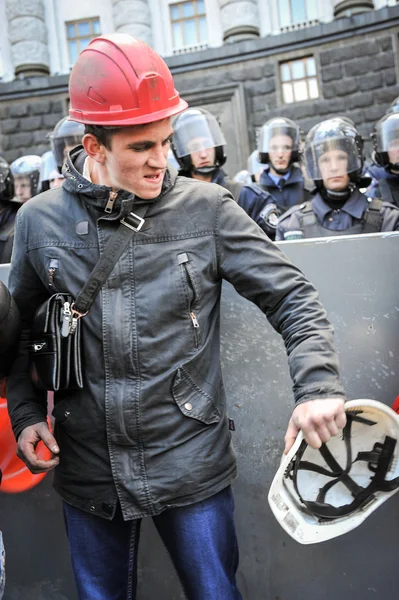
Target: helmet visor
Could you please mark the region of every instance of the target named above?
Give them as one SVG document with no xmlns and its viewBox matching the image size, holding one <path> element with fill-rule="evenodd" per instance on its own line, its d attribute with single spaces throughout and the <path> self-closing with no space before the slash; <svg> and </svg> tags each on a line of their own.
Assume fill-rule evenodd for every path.
<svg viewBox="0 0 399 600">
<path fill-rule="evenodd" d="M 388 154 L 389 163 L 395 164 L 399 163 L 399 113 L 394 113 L 377 123 L 375 138 L 376 150 L 381 153 L 384 152 Z"/>
<path fill-rule="evenodd" d="M 350 174 L 355 172 L 362 168 L 362 161 L 354 138 L 348 137 L 330 137 L 320 140 L 313 140 L 306 149 L 305 154 L 306 171 L 309 179 L 321 181 Z"/>
<path fill-rule="evenodd" d="M 260 153 L 281 152 L 290 153 L 294 151 L 298 151 L 300 146 L 300 139 L 299 128 L 293 123 L 291 124 L 284 121 L 279 122 L 278 120 L 271 123 L 267 123 L 263 125 L 260 131 L 258 141 L 258 149 Z"/>
<path fill-rule="evenodd" d="M 207 149 L 225 145 L 226 141 L 217 121 L 213 115 L 194 111 L 188 111 L 177 118 L 174 124 L 174 135 L 173 139 L 176 155 L 180 158 Z"/>
</svg>

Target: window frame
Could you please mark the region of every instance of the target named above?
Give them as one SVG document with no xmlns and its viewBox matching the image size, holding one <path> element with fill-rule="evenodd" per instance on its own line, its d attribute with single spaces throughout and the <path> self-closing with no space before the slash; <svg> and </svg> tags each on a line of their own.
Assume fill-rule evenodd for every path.
<svg viewBox="0 0 399 600">
<path fill-rule="evenodd" d="M 186 48 L 188 52 L 190 48 L 194 48 L 208 47 L 209 43 L 210 35 L 208 19 L 208 13 L 206 0 L 202 0 L 204 5 L 204 13 L 198 13 L 197 2 L 199 0 L 177 0 L 168 2 L 168 11 L 169 27 L 171 43 L 171 48 L 172 54 L 184 53 Z M 196 43 L 192 44 L 184 43 L 182 46 L 175 46 L 174 28 L 173 27 L 174 23 L 179 23 L 183 42 L 185 42 L 183 23 L 189 20 L 194 20 L 196 29 L 197 39 Z M 199 20 L 202 17 L 206 18 L 205 19 L 207 39 L 203 41 L 200 40 L 200 29 Z M 182 14 L 182 6 L 185 4 L 194 4 L 194 14 L 190 16 L 184 17 Z M 172 11 L 175 6 L 179 7 L 179 19 L 173 19 L 172 15 Z"/>
<path fill-rule="evenodd" d="M 315 101 L 321 99 L 319 76 L 319 67 L 317 57 L 316 55 L 308 54 L 301 57 L 295 57 L 289 58 L 279 61 L 279 78 L 280 86 L 281 104 L 287 106 L 304 102 Z M 306 82 L 307 97 L 300 100 L 295 100 L 295 92 L 294 83 L 298 83 L 301 82 Z M 295 79 L 293 76 L 292 64 L 297 62 L 304 64 L 305 76 L 300 78 Z M 286 102 L 285 98 L 284 87 L 288 83 L 291 87 L 293 100 L 290 102 Z M 314 98 L 310 94 L 309 80 L 315 81 L 317 86 L 317 91 L 318 95 Z M 308 75 L 308 68 L 306 62 L 309 59 L 313 59 L 315 70 L 315 75 Z M 290 72 L 290 79 L 284 80 L 282 69 L 284 65 L 288 65 Z"/>
<path fill-rule="evenodd" d="M 78 57 L 84 48 L 80 49 L 80 40 L 90 38 L 91 40 L 100 35 L 101 35 L 101 21 L 100 16 L 94 16 L 92 17 L 87 17 L 79 19 L 72 21 L 66 21 L 64 22 L 66 37 L 67 53 L 70 69 L 74 63 L 72 60 L 70 48 L 70 42 L 75 41 L 77 45 Z M 78 27 L 80 23 L 88 23 L 90 30 L 89 34 L 79 35 Z M 75 29 L 75 34 L 78 34 L 74 37 L 69 37 L 68 27 L 73 25 Z M 99 29 L 98 33 L 94 32 L 94 23 L 98 22 Z"/>
</svg>

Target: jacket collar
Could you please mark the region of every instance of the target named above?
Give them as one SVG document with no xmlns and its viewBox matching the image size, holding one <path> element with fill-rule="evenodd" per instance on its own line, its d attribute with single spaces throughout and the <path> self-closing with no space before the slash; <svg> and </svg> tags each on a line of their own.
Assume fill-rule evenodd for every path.
<svg viewBox="0 0 399 600">
<path fill-rule="evenodd" d="M 220 168 L 218 168 L 214 173 L 212 179 L 212 183 L 215 183 L 220 185 L 224 187 L 226 183 L 225 176 L 225 175 L 222 169 Z"/>
<path fill-rule="evenodd" d="M 356 188 L 347 201 L 340 210 L 357 219 L 361 219 L 362 216 L 367 207 L 368 201 L 366 197 L 362 194 L 358 188 Z M 326 203 L 318 192 L 312 200 L 312 207 L 314 212 L 321 222 L 323 221 L 326 216 L 335 210 L 326 204 Z"/>
<path fill-rule="evenodd" d="M 107 186 L 94 184 L 83 177 L 83 173 L 84 163 L 87 155 L 82 146 L 76 146 L 69 154 L 63 168 L 63 172 L 65 179 L 63 186 L 70 193 L 84 196 L 84 201 L 97 210 L 104 211 L 113 189 Z M 178 173 L 173 167 L 168 166 L 163 181 L 161 193 L 158 197 L 152 200 L 143 200 L 137 197 L 132 193 L 125 190 L 119 190 L 116 197 L 112 214 L 103 213 L 110 219 L 119 219 L 125 216 L 132 211 L 134 205 L 141 204 L 147 202 L 155 202 L 170 190 L 175 184 Z"/>
<path fill-rule="evenodd" d="M 286 181 L 285 186 L 287 186 L 300 183 L 303 184 L 303 176 L 301 171 L 299 167 L 292 165 L 289 176 Z M 266 186 L 271 187 L 269 186 L 278 187 L 272 179 L 269 174 L 270 169 L 270 165 L 266 165 L 265 169 L 262 172 L 260 178 L 260 184 Z"/>
</svg>

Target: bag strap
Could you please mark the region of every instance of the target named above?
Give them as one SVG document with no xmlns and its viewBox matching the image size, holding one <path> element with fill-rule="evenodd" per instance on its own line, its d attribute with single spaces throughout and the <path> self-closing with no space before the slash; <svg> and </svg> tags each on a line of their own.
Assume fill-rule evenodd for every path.
<svg viewBox="0 0 399 600">
<path fill-rule="evenodd" d="M 71 307 L 72 317 L 71 332 L 75 331 L 77 320 L 81 317 L 85 316 L 88 312 L 103 285 L 113 269 L 135 232 L 140 231 L 143 226 L 145 221 L 144 217 L 148 210 L 151 203 L 147 203 L 138 207 L 135 213 L 131 212 L 125 218 L 121 219 L 119 226 L 107 243 L 103 252 L 82 289 Z"/>
</svg>

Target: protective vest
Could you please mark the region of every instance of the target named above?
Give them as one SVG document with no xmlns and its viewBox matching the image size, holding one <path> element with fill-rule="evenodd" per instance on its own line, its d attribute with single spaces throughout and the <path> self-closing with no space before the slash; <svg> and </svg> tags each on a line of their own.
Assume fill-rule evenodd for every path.
<svg viewBox="0 0 399 600">
<path fill-rule="evenodd" d="M 361 219 L 348 228 L 343 230 L 332 230 L 328 229 L 321 224 L 313 211 L 311 201 L 306 202 L 299 214 L 300 220 L 300 228 L 303 230 L 305 238 L 312 237 L 330 237 L 332 234 L 337 236 L 344 235 L 371 233 L 381 232 L 383 218 L 380 213 L 383 202 L 379 199 L 372 199 L 367 208 L 364 212 Z"/>
<path fill-rule="evenodd" d="M 399 188 L 395 186 L 396 187 L 391 187 L 387 179 L 381 179 L 378 183 L 379 192 L 384 201 L 392 204 L 399 207 Z"/>
</svg>

